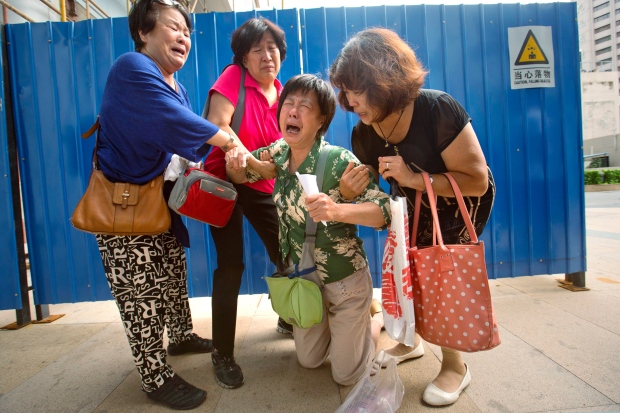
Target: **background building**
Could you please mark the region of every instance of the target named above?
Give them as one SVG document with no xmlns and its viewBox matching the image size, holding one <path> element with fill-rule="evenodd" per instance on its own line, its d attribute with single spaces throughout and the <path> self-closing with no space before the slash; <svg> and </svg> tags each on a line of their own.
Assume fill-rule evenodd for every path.
<svg viewBox="0 0 620 413">
<path fill-rule="evenodd" d="M 581 72 L 583 142 L 583 150 L 586 166 L 620 166 L 620 152 L 618 148 L 618 142 L 620 130 L 620 121 L 619 117 L 620 99 L 618 92 L 618 72 Z M 591 160 L 595 162 L 590 165 Z"/>
<path fill-rule="evenodd" d="M 608 160 L 608 166 L 620 166 L 620 152 L 618 148 L 618 142 L 620 130 L 620 101 L 619 97 L 620 55 L 620 0 L 578 0 L 577 5 L 582 78 L 582 104 L 584 151 L 587 166 L 590 160 L 598 157 Z"/>
<path fill-rule="evenodd" d="M 620 0 L 577 0 L 578 11 L 579 43 L 581 53 L 582 71 L 586 72 L 601 71 L 617 71 L 620 59 L 618 55 L 620 50 L 620 45 L 617 37 L 620 33 Z"/>
</svg>

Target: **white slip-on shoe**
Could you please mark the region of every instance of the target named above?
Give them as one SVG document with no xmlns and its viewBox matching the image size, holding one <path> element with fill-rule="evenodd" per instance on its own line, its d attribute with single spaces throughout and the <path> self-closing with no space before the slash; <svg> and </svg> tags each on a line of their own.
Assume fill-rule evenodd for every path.
<svg viewBox="0 0 620 413">
<path fill-rule="evenodd" d="M 452 393 L 448 393 L 440 389 L 431 383 L 427 386 L 423 394 L 423 401 L 428 404 L 434 406 L 441 406 L 453 404 L 457 401 L 461 392 L 471 383 L 471 377 L 469 369 L 465 362 L 466 371 L 465 375 L 460 385 L 456 391 Z"/>
<path fill-rule="evenodd" d="M 418 358 L 424 355 L 424 349 L 423 342 L 421 339 L 420 342 L 414 349 L 401 343 L 390 349 L 383 351 L 383 353 L 379 353 L 376 358 L 375 361 L 385 366 L 388 360 L 394 358 L 397 364 L 403 361 L 411 359 Z"/>
</svg>

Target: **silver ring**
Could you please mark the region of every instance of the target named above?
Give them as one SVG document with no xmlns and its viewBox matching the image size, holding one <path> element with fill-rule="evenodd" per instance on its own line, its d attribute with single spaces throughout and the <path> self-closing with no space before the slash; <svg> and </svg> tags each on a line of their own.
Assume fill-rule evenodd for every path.
<svg viewBox="0 0 620 413">
<path fill-rule="evenodd" d="M 389 163 L 386 162 L 386 166 L 385 170 L 388 171 L 389 169 Z"/>
</svg>

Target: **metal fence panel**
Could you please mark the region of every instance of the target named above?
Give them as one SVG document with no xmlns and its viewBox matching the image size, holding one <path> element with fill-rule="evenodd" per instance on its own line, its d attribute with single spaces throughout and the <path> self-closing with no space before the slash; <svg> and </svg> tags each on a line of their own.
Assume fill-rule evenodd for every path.
<svg viewBox="0 0 620 413">
<path fill-rule="evenodd" d="M 286 32 L 288 51 L 279 76 L 282 82 L 302 71 L 328 77 L 328 68 L 348 37 L 365 27 L 384 26 L 394 30 L 411 44 L 429 72 L 425 87 L 448 91 L 467 108 L 496 181 L 498 190 L 493 215 L 482 237 L 486 244 L 489 272 L 494 277 L 585 271 L 585 235 L 580 100 L 577 43 L 576 8 L 573 2 L 529 5 L 393 6 L 257 11 L 238 13 L 210 13 L 193 15 L 195 29 L 192 35 L 193 46 L 185 66 L 177 76 L 187 89 L 195 112 L 200 114 L 209 89 L 225 65 L 231 62 L 230 33 L 250 17 L 261 15 L 278 23 Z M 94 139 L 82 140 L 79 135 L 95 121 L 109 69 L 118 55 L 134 49 L 125 17 L 72 23 L 27 23 L 6 26 L 17 138 L 20 154 L 27 234 L 29 245 L 36 304 L 110 299 L 94 237 L 73 229 L 68 220 L 88 182 Z M 509 89 L 507 28 L 525 25 L 552 26 L 555 57 L 556 88 L 513 90 Z M 192 220 L 188 224 L 192 245 L 188 251 L 189 289 L 192 296 L 210 296 L 212 274 L 217 262 L 208 227 Z M 246 267 L 241 292 L 245 294 L 267 292 L 262 277 L 274 269 L 256 233 L 246 221 L 245 256 Z M 376 287 L 379 283 L 385 233 L 360 227 Z M 339 109 L 326 138 L 332 143 L 350 148 L 350 132 L 357 118 Z"/>
</svg>

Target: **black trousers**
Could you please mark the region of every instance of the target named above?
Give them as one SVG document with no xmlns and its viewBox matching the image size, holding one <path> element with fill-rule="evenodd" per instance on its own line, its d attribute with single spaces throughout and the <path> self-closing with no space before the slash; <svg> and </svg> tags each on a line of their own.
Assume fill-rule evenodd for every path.
<svg viewBox="0 0 620 413">
<path fill-rule="evenodd" d="M 260 237 L 272 262 L 276 264 L 279 253 L 278 231 L 279 233 L 277 211 L 270 194 L 261 192 L 243 185 L 234 185 L 238 193 L 237 202 L 229 223 L 224 228 L 210 227 L 211 233 L 216 249 L 218 266 L 213 275 L 212 310 L 212 334 L 214 346 L 220 354 L 231 357 L 234 353 L 238 297 L 244 269 L 243 254 L 244 237 L 242 224 L 244 215 Z"/>
</svg>

